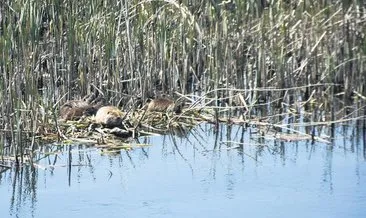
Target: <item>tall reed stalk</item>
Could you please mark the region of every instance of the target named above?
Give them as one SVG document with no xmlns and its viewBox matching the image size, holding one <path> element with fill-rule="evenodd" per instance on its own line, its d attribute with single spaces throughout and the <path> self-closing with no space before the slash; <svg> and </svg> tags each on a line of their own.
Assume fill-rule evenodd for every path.
<svg viewBox="0 0 366 218">
<path fill-rule="evenodd" d="M 137 96 L 147 97 L 158 91 L 170 94 L 177 92 L 185 94 L 196 92 L 206 95 L 207 102 L 241 93 L 252 106 L 269 97 L 279 105 L 293 102 L 295 93 L 306 93 L 302 99 L 307 101 L 309 96 L 320 98 L 343 92 L 343 101 L 348 101 L 354 92 L 366 96 L 364 83 L 366 76 L 365 66 L 366 44 L 366 9 L 364 1 L 316 0 L 292 1 L 244 1 L 138 0 L 80 0 L 76 1 L 64 0 L 2 0 L 0 7 L 0 128 L 11 136 L 11 141 L 19 146 L 15 153 L 24 153 L 21 134 L 27 131 L 33 138 L 42 129 L 42 125 L 53 122 L 58 106 L 69 99 L 74 99 L 89 93 L 92 87 L 100 89 L 112 105 L 117 105 L 122 99 Z"/>
</svg>

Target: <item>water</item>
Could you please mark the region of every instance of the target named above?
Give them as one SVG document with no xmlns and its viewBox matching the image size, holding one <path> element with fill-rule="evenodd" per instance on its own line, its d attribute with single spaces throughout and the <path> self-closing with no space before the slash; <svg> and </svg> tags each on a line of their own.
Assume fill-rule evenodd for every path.
<svg viewBox="0 0 366 218">
<path fill-rule="evenodd" d="M 122 152 L 114 155 L 101 154 L 100 150 L 93 147 L 83 146 L 63 146 L 57 158 L 53 155 L 41 160 L 37 168 L 25 167 L 18 172 L 13 169 L 0 174 L 0 213 L 2 218 L 11 217 L 159 217 L 237 217 L 241 216 L 256 217 L 364 217 L 366 213 L 366 157 L 363 136 L 356 128 L 339 127 L 336 133 L 337 139 L 331 144 L 304 142 L 293 142 L 283 143 L 270 140 L 260 140 L 248 130 L 243 132 L 241 127 L 233 127 L 227 131 L 227 126 L 220 126 L 219 131 L 210 125 L 201 125 L 191 131 L 186 139 L 171 136 L 142 138 L 140 142 L 147 142 L 152 146 Z M 50 167 L 55 159 L 55 168 Z"/>
</svg>

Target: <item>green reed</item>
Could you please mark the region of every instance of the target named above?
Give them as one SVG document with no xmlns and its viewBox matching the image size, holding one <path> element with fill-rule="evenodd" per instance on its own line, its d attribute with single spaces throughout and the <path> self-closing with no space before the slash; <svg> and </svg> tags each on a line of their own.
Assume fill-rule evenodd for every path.
<svg viewBox="0 0 366 218">
<path fill-rule="evenodd" d="M 366 41 L 365 33 L 366 9 L 363 1 L 336 1 L 332 0 L 278 1 L 216 1 L 164 0 L 160 1 L 84 0 L 73 1 L 67 0 L 3 0 L 0 6 L 0 79 L 1 129 L 10 134 L 13 143 L 22 143 L 21 132 L 28 132 L 33 139 L 50 123 L 54 123 L 59 105 L 69 99 L 74 99 L 89 93 L 92 87 L 101 90 L 111 104 L 115 105 L 138 95 L 144 98 L 153 95 L 154 90 L 170 94 L 175 92 L 189 94 L 195 91 L 205 94 L 208 102 L 214 99 L 229 98 L 229 105 L 237 93 L 243 94 L 250 105 L 255 105 L 260 100 L 271 94 L 274 103 L 293 104 L 295 94 L 305 93 L 304 99 L 328 97 L 331 102 L 335 93 L 342 93 L 346 102 L 355 91 L 364 96 Z M 326 109 L 322 103 L 316 109 Z M 24 152 L 23 148 L 14 153 Z"/>
</svg>

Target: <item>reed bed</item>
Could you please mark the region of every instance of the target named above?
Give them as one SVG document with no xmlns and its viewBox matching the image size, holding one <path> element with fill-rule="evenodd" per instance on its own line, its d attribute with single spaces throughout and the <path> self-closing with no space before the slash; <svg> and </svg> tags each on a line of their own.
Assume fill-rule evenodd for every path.
<svg viewBox="0 0 366 218">
<path fill-rule="evenodd" d="M 60 0 L 3 0 L 0 9 L 0 127 L 9 142 L 14 155 L 23 154 L 25 149 L 33 150 L 36 135 L 47 130 L 57 129 L 58 108 L 63 102 L 84 96 L 97 88 L 111 104 L 125 109 L 138 98 L 145 99 L 159 92 L 178 97 L 187 96 L 191 104 L 214 108 L 218 115 L 224 110 L 227 116 L 235 116 L 234 112 L 227 112 L 227 107 L 242 110 L 241 115 L 248 119 L 253 115 L 268 117 L 275 123 L 286 121 L 298 122 L 292 115 L 301 112 L 309 122 L 334 121 L 364 117 L 366 61 L 366 7 L 363 1 L 312 0 L 296 1 L 217 1 L 163 0 L 159 1 L 85 0 L 74 1 Z M 30 139 L 30 143 L 24 143 L 23 134 Z"/>
</svg>

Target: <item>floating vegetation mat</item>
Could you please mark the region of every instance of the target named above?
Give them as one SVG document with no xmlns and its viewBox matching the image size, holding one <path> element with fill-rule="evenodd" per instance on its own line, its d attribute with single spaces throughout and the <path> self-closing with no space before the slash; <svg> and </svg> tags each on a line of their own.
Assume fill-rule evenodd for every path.
<svg viewBox="0 0 366 218">
<path fill-rule="evenodd" d="M 289 125 L 283 125 L 271 123 L 269 119 L 254 117 L 256 116 L 249 116 L 245 113 L 240 113 L 234 116 L 229 114 L 222 113 L 218 114 L 216 108 L 190 108 L 183 110 L 181 114 L 154 112 L 145 112 L 145 110 L 140 110 L 125 114 L 122 127 L 106 128 L 95 122 L 93 117 L 88 117 L 75 121 L 60 122 L 57 128 L 50 129 L 39 135 L 39 139 L 52 142 L 59 141 L 65 144 L 75 144 L 79 143 L 86 144 L 92 144 L 104 151 L 110 150 L 131 149 L 138 147 L 147 146 L 136 143 L 134 139 L 143 136 L 165 135 L 170 134 L 179 137 L 186 137 L 192 128 L 203 122 L 214 124 L 225 123 L 229 125 L 239 125 L 249 127 L 255 130 L 252 134 L 255 134 L 266 139 L 270 139 L 284 141 L 294 141 L 307 140 L 318 141 L 328 143 L 327 136 L 323 137 L 315 136 L 314 132 L 308 131 L 305 132 L 298 130 L 299 125 L 290 128 Z M 303 126 L 308 125 L 304 122 Z"/>
<path fill-rule="evenodd" d="M 262 109 L 258 106 L 254 107 L 246 105 L 235 108 L 194 104 L 184 108 L 180 113 L 168 112 L 151 112 L 144 109 L 134 110 L 121 113 L 122 119 L 120 127 L 108 128 L 96 122 L 94 116 L 83 117 L 75 121 L 64 121 L 57 119 L 53 122 L 38 125 L 38 129 L 34 133 L 28 132 L 11 131 L 3 133 L 4 146 L 0 155 L 0 170 L 4 171 L 13 165 L 20 165 L 26 163 L 36 163 L 45 156 L 55 154 L 61 150 L 47 151 L 42 150 L 43 144 L 61 148 L 67 146 L 87 145 L 97 149 L 100 153 L 109 155 L 118 154 L 122 151 L 128 151 L 149 146 L 149 144 L 140 142 L 139 138 L 143 136 L 172 135 L 181 138 L 187 138 L 194 133 L 192 129 L 202 123 L 209 123 L 217 127 L 221 124 L 240 126 L 244 130 L 249 130 L 250 138 L 257 140 L 262 145 L 270 141 L 289 142 L 306 141 L 330 144 L 334 138 L 335 124 L 349 123 L 353 121 L 352 125 L 361 126 L 364 120 L 362 115 L 331 112 L 325 112 L 321 110 L 315 110 L 311 113 L 300 108 L 304 107 L 287 106 L 277 109 L 268 110 L 268 108 Z"/>
<path fill-rule="evenodd" d="M 94 121 L 94 117 L 90 117 L 82 118 L 77 121 L 73 121 L 59 122 L 57 127 L 53 126 L 49 129 L 45 129 L 43 133 L 38 136 L 40 140 L 53 142 L 56 141 L 60 141 L 67 144 L 82 143 L 89 143 L 94 144 L 106 150 L 109 146 L 112 150 L 119 149 L 131 149 L 137 146 L 128 145 L 130 141 L 140 136 L 173 134 L 183 138 L 190 129 L 194 127 L 201 122 L 205 121 L 209 114 L 205 116 L 199 116 L 200 112 L 197 110 L 188 109 L 179 114 L 172 113 L 150 112 L 146 112 L 143 110 L 135 111 L 125 115 L 121 127 L 106 128 Z"/>
</svg>

